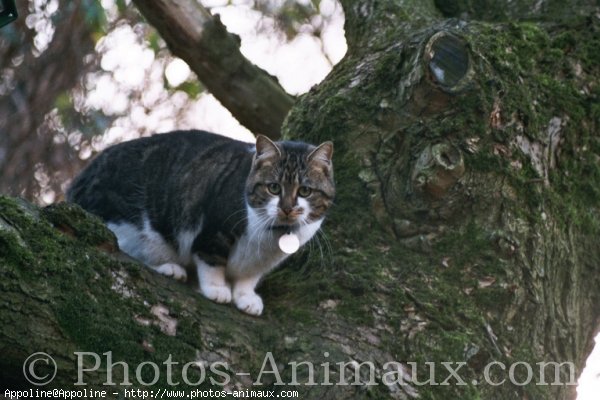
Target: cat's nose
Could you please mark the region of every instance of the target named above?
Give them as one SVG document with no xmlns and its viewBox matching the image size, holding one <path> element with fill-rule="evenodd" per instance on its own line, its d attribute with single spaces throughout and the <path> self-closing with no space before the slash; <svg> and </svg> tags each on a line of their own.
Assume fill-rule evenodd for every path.
<svg viewBox="0 0 600 400">
<path fill-rule="evenodd" d="M 291 207 L 285 207 L 283 208 L 282 209 L 283 213 L 287 216 L 291 215 L 290 214 L 293 210 L 293 208 Z"/>
</svg>

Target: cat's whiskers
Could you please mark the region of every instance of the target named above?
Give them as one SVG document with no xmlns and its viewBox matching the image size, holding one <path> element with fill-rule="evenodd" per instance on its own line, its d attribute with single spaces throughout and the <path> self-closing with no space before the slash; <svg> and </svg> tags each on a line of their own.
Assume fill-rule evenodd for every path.
<svg viewBox="0 0 600 400">
<path fill-rule="evenodd" d="M 321 250 L 321 264 L 324 269 L 325 266 L 325 256 L 326 254 L 330 263 L 333 258 L 332 253 L 333 255 L 331 244 L 327 236 L 323 230 L 318 230 L 314 237 L 317 242 Z M 322 239 L 325 247 L 325 251 L 324 252 L 321 243 Z"/>
<path fill-rule="evenodd" d="M 230 214 L 224 221 L 224 223 L 226 223 L 232 218 L 235 216 L 236 216 L 241 213 L 244 213 L 244 216 L 247 217 L 247 212 L 244 208 L 240 208 L 242 209 L 239 209 Z"/>
<path fill-rule="evenodd" d="M 269 225 L 270 221 L 269 218 L 263 218 L 258 225 L 255 230 L 254 235 L 258 235 L 256 240 L 254 240 L 257 254 L 261 257 L 262 246 L 261 246 L 263 242 L 262 237 L 264 233 L 264 232 Z"/>
<path fill-rule="evenodd" d="M 314 236 L 309 241 L 309 253 L 312 253 L 315 246 L 315 240 L 316 242 L 317 247 L 318 246 L 320 254 L 321 264 L 323 264 L 323 250 L 321 245 L 316 235 Z M 304 221 L 304 225 L 308 225 L 308 222 Z"/>
<path fill-rule="evenodd" d="M 312 253 L 315 245 L 312 240 L 314 240 L 319 249 L 321 264 L 321 268 L 324 268 L 325 260 L 325 256 L 324 252 L 328 254 L 330 259 L 332 256 L 332 252 L 330 243 L 325 234 L 322 230 L 318 230 L 314 236 L 310 239 L 308 243 L 309 247 L 309 253 Z M 306 226 L 311 223 L 304 217 L 300 222 L 302 226 Z M 320 237 L 318 236 L 322 236 L 325 247 L 325 252 L 321 241 Z"/>
<path fill-rule="evenodd" d="M 267 241 L 265 242 L 261 239 L 258 243 L 268 243 L 268 246 L 271 247 L 273 246 L 273 227 L 276 223 L 277 219 L 276 217 L 268 217 L 270 218 L 266 218 L 266 224 L 263 228 L 261 233 L 261 236 L 267 235 Z"/>
<path fill-rule="evenodd" d="M 248 238 L 247 244 L 248 243 L 254 240 L 254 237 L 258 231 L 258 229 L 262 223 L 262 218 L 256 218 L 258 219 L 252 218 L 248 218 L 248 224 L 246 236 L 247 234 Z"/>
<path fill-rule="evenodd" d="M 239 224 L 246 222 L 250 223 L 249 222 L 249 220 L 246 209 L 241 209 L 232 213 L 225 221 L 225 223 L 230 219 L 237 215 L 241 213 L 244 213 L 243 217 L 238 219 L 238 220 L 233 226 L 230 231 L 235 231 Z"/>
<path fill-rule="evenodd" d="M 253 219 L 248 218 L 248 227 L 247 231 L 248 239 L 244 250 L 244 254 L 247 254 L 249 245 L 254 242 L 259 256 L 260 257 L 262 238 L 262 236 L 267 227 L 272 223 L 271 218 L 268 216 L 266 208 L 261 208 L 255 209 L 255 214 L 257 218 Z"/>
<path fill-rule="evenodd" d="M 312 253 L 315 246 L 315 245 L 313 242 L 313 238 L 316 238 L 316 235 L 308 241 L 308 252 L 311 253 Z M 323 248 L 322 250 L 321 245 L 317 240 L 317 245 L 319 246 L 319 250 L 321 254 L 321 263 L 323 259 Z M 304 226 L 308 225 L 308 221 L 304 220 L 302 221 L 301 221 Z"/>
</svg>

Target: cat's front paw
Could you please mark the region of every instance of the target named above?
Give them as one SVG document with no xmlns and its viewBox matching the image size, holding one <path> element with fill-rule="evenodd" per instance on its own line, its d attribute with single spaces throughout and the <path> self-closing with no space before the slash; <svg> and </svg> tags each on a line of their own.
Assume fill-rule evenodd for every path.
<svg viewBox="0 0 600 400">
<path fill-rule="evenodd" d="M 240 310 L 251 315 L 260 316 L 263 310 L 263 302 L 260 296 L 255 293 L 243 293 L 243 294 L 236 296 L 234 300 L 236 307 Z"/>
<path fill-rule="evenodd" d="M 232 293 L 230 287 L 226 285 L 201 285 L 200 292 L 207 298 L 218 303 L 230 303 L 232 298 Z"/>
<path fill-rule="evenodd" d="M 185 269 L 179 265 L 174 263 L 166 263 L 153 268 L 158 272 L 163 275 L 171 277 L 179 281 L 187 281 L 187 273 Z"/>
</svg>

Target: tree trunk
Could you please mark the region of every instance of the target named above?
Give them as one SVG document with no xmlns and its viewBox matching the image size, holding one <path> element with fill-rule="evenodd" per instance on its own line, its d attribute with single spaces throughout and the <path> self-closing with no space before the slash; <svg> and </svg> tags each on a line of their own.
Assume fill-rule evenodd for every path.
<svg viewBox="0 0 600 400">
<path fill-rule="evenodd" d="M 442 19 L 451 12 L 428 1 L 349 1 L 344 2 L 349 52 L 326 80 L 295 105 L 284 126 L 284 136 L 313 142 L 334 139 L 338 198 L 324 229 L 326 235 L 267 278 L 260 289 L 265 301 L 265 314 L 259 318 L 248 317 L 227 306 L 209 303 L 191 289 L 118 257 L 113 237 L 94 219 L 73 206 L 59 205 L 41 211 L 7 197 L 0 201 L 1 324 L 0 343 L 2 377 L 14 386 L 27 387 L 21 366 L 28 355 L 41 350 L 53 356 L 59 368 L 51 386 L 66 388 L 79 380 L 91 387 L 120 390 L 124 387 L 106 385 L 108 359 L 128 362 L 132 387 L 141 387 L 156 375 L 149 362 L 159 367 L 158 382 L 148 389 L 181 388 L 186 362 L 215 367 L 200 387 L 219 390 L 226 379 L 218 373 L 227 365 L 227 388 L 298 390 L 304 399 L 400 398 L 445 399 L 573 399 L 576 379 L 591 348 L 600 312 L 600 245 L 600 158 L 598 88 L 600 43 L 597 14 L 575 15 L 560 22 L 466 22 Z M 77 375 L 77 352 L 97 352 L 101 368 Z M 123 367 L 114 367 L 112 383 L 124 382 Z M 178 364 L 169 378 L 165 362 L 169 358 Z M 95 358 L 80 355 L 86 368 L 93 369 Z M 314 375 L 304 363 L 294 371 L 293 362 L 313 363 Z M 556 368 L 549 362 L 568 363 Z"/>
</svg>

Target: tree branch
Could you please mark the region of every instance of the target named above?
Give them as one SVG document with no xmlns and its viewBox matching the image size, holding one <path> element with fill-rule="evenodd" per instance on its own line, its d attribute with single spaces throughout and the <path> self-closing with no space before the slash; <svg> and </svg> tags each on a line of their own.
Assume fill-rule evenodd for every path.
<svg viewBox="0 0 600 400">
<path fill-rule="evenodd" d="M 459 0 L 435 0 L 435 5 L 445 17 L 453 17 L 491 21 L 506 21 L 540 19 L 564 20 L 579 15 L 589 15 L 598 5 L 596 0 L 574 0 L 569 2 L 568 5 L 562 0 L 542 0 L 538 1 L 522 0 L 507 0 L 491 1 L 487 0 L 481 1 Z"/>
<path fill-rule="evenodd" d="M 394 26 L 397 32 L 403 31 L 407 35 L 434 19 L 441 17 L 432 0 L 413 0 L 387 1 L 383 2 L 375 0 L 360 1 L 348 0 L 341 0 L 345 16 L 345 29 L 347 42 L 349 47 L 365 47 L 376 48 L 380 35 L 374 35 L 373 32 L 382 32 L 389 26 Z"/>
<path fill-rule="evenodd" d="M 228 33 L 218 16 L 213 16 L 195 0 L 168 0 L 146 1 L 134 0 L 135 4 L 147 20 L 155 27 L 166 42 L 172 53 L 186 61 L 208 89 L 234 116 L 242 124 L 256 134 L 262 134 L 274 139 L 279 138 L 281 125 L 295 99 L 285 92 L 275 78 L 246 59 L 239 50 L 239 38 L 232 34 Z"/>
</svg>

